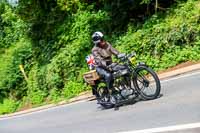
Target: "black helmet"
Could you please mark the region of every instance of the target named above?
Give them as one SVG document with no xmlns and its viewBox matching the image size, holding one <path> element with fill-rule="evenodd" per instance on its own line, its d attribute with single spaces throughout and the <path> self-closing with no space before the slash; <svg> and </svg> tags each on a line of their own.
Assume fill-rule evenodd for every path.
<svg viewBox="0 0 200 133">
<path fill-rule="evenodd" d="M 94 44 L 96 45 L 102 40 L 104 35 L 102 35 L 104 34 L 98 31 L 94 33 L 93 32 L 92 39 Z"/>
</svg>

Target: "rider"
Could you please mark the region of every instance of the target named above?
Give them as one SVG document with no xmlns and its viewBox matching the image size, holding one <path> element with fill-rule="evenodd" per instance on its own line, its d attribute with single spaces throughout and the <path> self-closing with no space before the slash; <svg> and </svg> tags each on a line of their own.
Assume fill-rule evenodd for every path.
<svg viewBox="0 0 200 133">
<path fill-rule="evenodd" d="M 121 54 L 116 50 L 116 49 L 111 46 L 111 44 L 104 40 L 104 34 L 98 31 L 93 33 L 92 38 L 93 43 L 95 44 L 92 50 L 92 54 L 94 57 L 94 58 L 96 65 L 96 70 L 100 77 L 104 78 L 108 89 L 114 90 L 113 89 L 113 77 L 111 71 L 111 67 L 113 63 L 112 60 L 112 55 L 113 55 L 117 56 Z"/>
</svg>

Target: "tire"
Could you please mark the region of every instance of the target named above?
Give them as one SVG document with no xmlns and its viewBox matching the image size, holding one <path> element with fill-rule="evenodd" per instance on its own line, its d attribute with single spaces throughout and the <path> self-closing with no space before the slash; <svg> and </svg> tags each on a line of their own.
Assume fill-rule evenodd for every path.
<svg viewBox="0 0 200 133">
<path fill-rule="evenodd" d="M 160 81 L 156 73 L 150 68 L 145 65 L 140 65 L 136 67 L 135 71 L 135 75 L 133 76 L 134 86 L 136 90 L 139 94 L 143 100 L 152 100 L 156 98 L 160 95 L 161 85 L 160 86 Z M 152 91 L 152 93 L 148 94 L 147 91 L 148 88 L 148 91 Z M 154 91 L 153 92 L 152 86 L 155 85 Z"/>
</svg>

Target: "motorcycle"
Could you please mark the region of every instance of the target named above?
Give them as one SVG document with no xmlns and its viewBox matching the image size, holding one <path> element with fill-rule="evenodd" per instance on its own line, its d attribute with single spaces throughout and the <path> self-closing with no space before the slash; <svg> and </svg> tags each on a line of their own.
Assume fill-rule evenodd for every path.
<svg viewBox="0 0 200 133">
<path fill-rule="evenodd" d="M 98 75 L 96 76 L 97 78 L 93 80 L 92 89 L 93 95 L 95 95 L 98 104 L 105 108 L 110 108 L 134 101 L 137 97 L 143 100 L 152 100 L 156 98 L 160 95 L 161 85 L 160 86 L 160 81 L 156 73 L 148 66 L 144 63 L 142 62 L 136 63 L 136 55 L 134 52 L 130 54 L 122 54 L 118 57 L 120 61 L 120 63 L 109 66 L 111 68 L 114 81 L 113 84 L 113 88 L 112 90 L 108 90 L 105 83 L 104 79 L 98 77 Z"/>
</svg>

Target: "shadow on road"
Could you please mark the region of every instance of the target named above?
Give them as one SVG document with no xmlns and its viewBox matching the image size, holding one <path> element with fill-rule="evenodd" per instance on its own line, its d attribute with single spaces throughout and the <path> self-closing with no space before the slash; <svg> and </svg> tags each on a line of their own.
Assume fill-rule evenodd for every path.
<svg viewBox="0 0 200 133">
<path fill-rule="evenodd" d="M 126 103 L 120 104 L 112 108 L 105 108 L 101 106 L 101 105 L 97 107 L 99 109 L 103 111 L 103 110 L 107 110 L 114 109 L 116 111 L 117 111 L 121 108 L 120 107 L 132 105 L 138 103 L 136 102 L 146 101 L 150 101 L 150 100 L 144 100 L 139 97 L 136 98 Z M 157 98 L 152 100 L 151 101 L 159 99 L 159 98 L 163 97 L 163 94 L 160 94 Z M 94 100 L 89 100 L 92 101 L 97 99 L 92 99 Z"/>
</svg>

